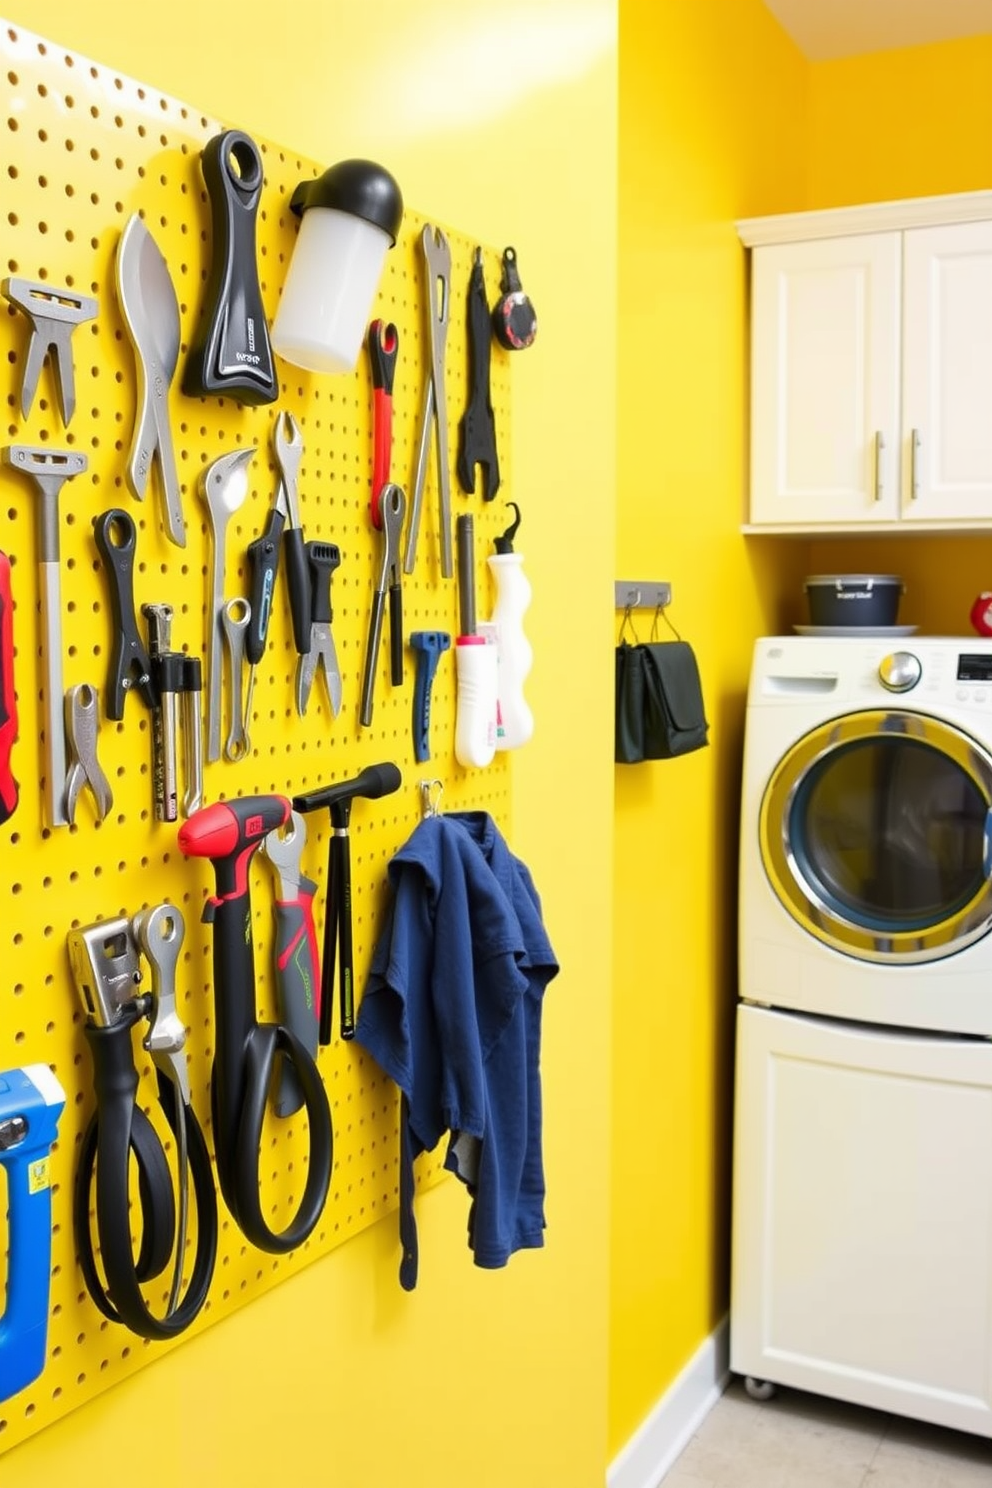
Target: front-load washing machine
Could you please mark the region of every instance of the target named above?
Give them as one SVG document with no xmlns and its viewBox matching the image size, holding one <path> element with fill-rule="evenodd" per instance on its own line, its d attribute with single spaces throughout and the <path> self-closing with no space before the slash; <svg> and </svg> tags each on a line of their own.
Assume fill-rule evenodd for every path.
<svg viewBox="0 0 992 1488">
<path fill-rule="evenodd" d="M 756 1392 L 780 1382 L 992 1437 L 992 640 L 829 635 L 761 639 L 755 647 L 746 718 L 740 850 L 739 987 L 734 1132 L 731 1365 Z"/>
</svg>

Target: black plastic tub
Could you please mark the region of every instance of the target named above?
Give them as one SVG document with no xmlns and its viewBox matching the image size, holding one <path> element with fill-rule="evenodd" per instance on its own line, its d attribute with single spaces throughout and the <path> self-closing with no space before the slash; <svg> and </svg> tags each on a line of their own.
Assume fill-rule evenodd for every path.
<svg viewBox="0 0 992 1488">
<path fill-rule="evenodd" d="M 884 627 L 897 625 L 900 596 L 904 591 L 903 581 L 899 576 L 872 574 L 839 574 L 806 577 L 804 585 L 808 599 L 810 623 L 815 626 L 844 627 Z"/>
</svg>

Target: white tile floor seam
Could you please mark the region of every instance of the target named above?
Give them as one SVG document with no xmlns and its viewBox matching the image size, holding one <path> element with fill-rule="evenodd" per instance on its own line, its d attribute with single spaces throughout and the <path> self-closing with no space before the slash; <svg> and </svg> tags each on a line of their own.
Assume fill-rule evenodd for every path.
<svg viewBox="0 0 992 1488">
<path fill-rule="evenodd" d="M 768 1402 L 751 1401 L 739 1379 L 734 1379 L 664 1478 L 664 1488 L 992 1488 L 992 1440 L 792 1390 L 781 1390 Z"/>
</svg>

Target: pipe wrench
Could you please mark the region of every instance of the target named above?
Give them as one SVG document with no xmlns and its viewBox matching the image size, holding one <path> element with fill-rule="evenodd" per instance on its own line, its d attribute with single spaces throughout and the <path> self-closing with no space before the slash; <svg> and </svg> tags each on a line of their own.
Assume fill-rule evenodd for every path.
<svg viewBox="0 0 992 1488">
<path fill-rule="evenodd" d="M 318 886 L 301 872 L 301 860 L 306 841 L 306 824 L 301 814 L 293 810 L 283 836 L 278 830 L 269 831 L 262 843 L 262 851 L 276 872 L 278 883 L 275 959 L 280 1022 L 294 1034 L 313 1059 L 317 1058 L 320 1000 L 319 958 L 312 903 Z M 292 1065 L 283 1059 L 276 1105 L 279 1116 L 290 1116 L 303 1106 L 303 1093 Z"/>
</svg>

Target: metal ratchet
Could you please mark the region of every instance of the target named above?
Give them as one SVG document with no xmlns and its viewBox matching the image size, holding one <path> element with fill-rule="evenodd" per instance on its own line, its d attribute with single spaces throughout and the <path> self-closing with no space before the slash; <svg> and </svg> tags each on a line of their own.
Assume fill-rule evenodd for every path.
<svg viewBox="0 0 992 1488">
<path fill-rule="evenodd" d="M 390 594 L 391 649 L 394 664 L 392 674 L 393 682 L 397 681 L 395 659 L 399 653 L 399 680 L 402 681 L 402 595 L 399 557 L 402 528 L 406 510 L 406 498 L 400 486 L 390 483 L 382 489 L 379 505 L 382 528 L 382 562 L 372 602 L 363 681 L 360 719 L 363 727 L 372 723 L 375 673 L 382 632 L 387 588 Z"/>
<path fill-rule="evenodd" d="M 242 760 L 250 752 L 250 741 L 246 726 L 243 703 L 243 675 L 245 651 L 245 634 L 250 624 L 251 614 L 249 602 L 239 596 L 228 601 L 222 608 L 221 620 L 228 647 L 230 696 L 230 728 L 224 748 L 225 759 L 232 762 Z"/>
<path fill-rule="evenodd" d="M 65 787 L 65 812 L 69 823 L 74 823 L 79 795 L 84 786 L 88 786 L 95 802 L 98 822 L 109 814 L 113 804 L 112 791 L 106 775 L 98 761 L 96 751 L 99 726 L 99 706 L 97 690 L 86 683 L 68 688 L 64 701 L 65 732 L 69 762 Z"/>
<path fill-rule="evenodd" d="M 431 360 L 431 371 L 426 383 L 418 452 L 411 502 L 411 512 L 403 563 L 404 571 L 409 574 L 414 567 L 432 422 L 435 434 L 439 501 L 440 551 L 442 576 L 449 579 L 453 573 L 447 410 L 445 387 L 445 358 L 450 296 L 451 254 L 447 237 L 441 229 L 426 225 L 422 232 Z"/>
</svg>

